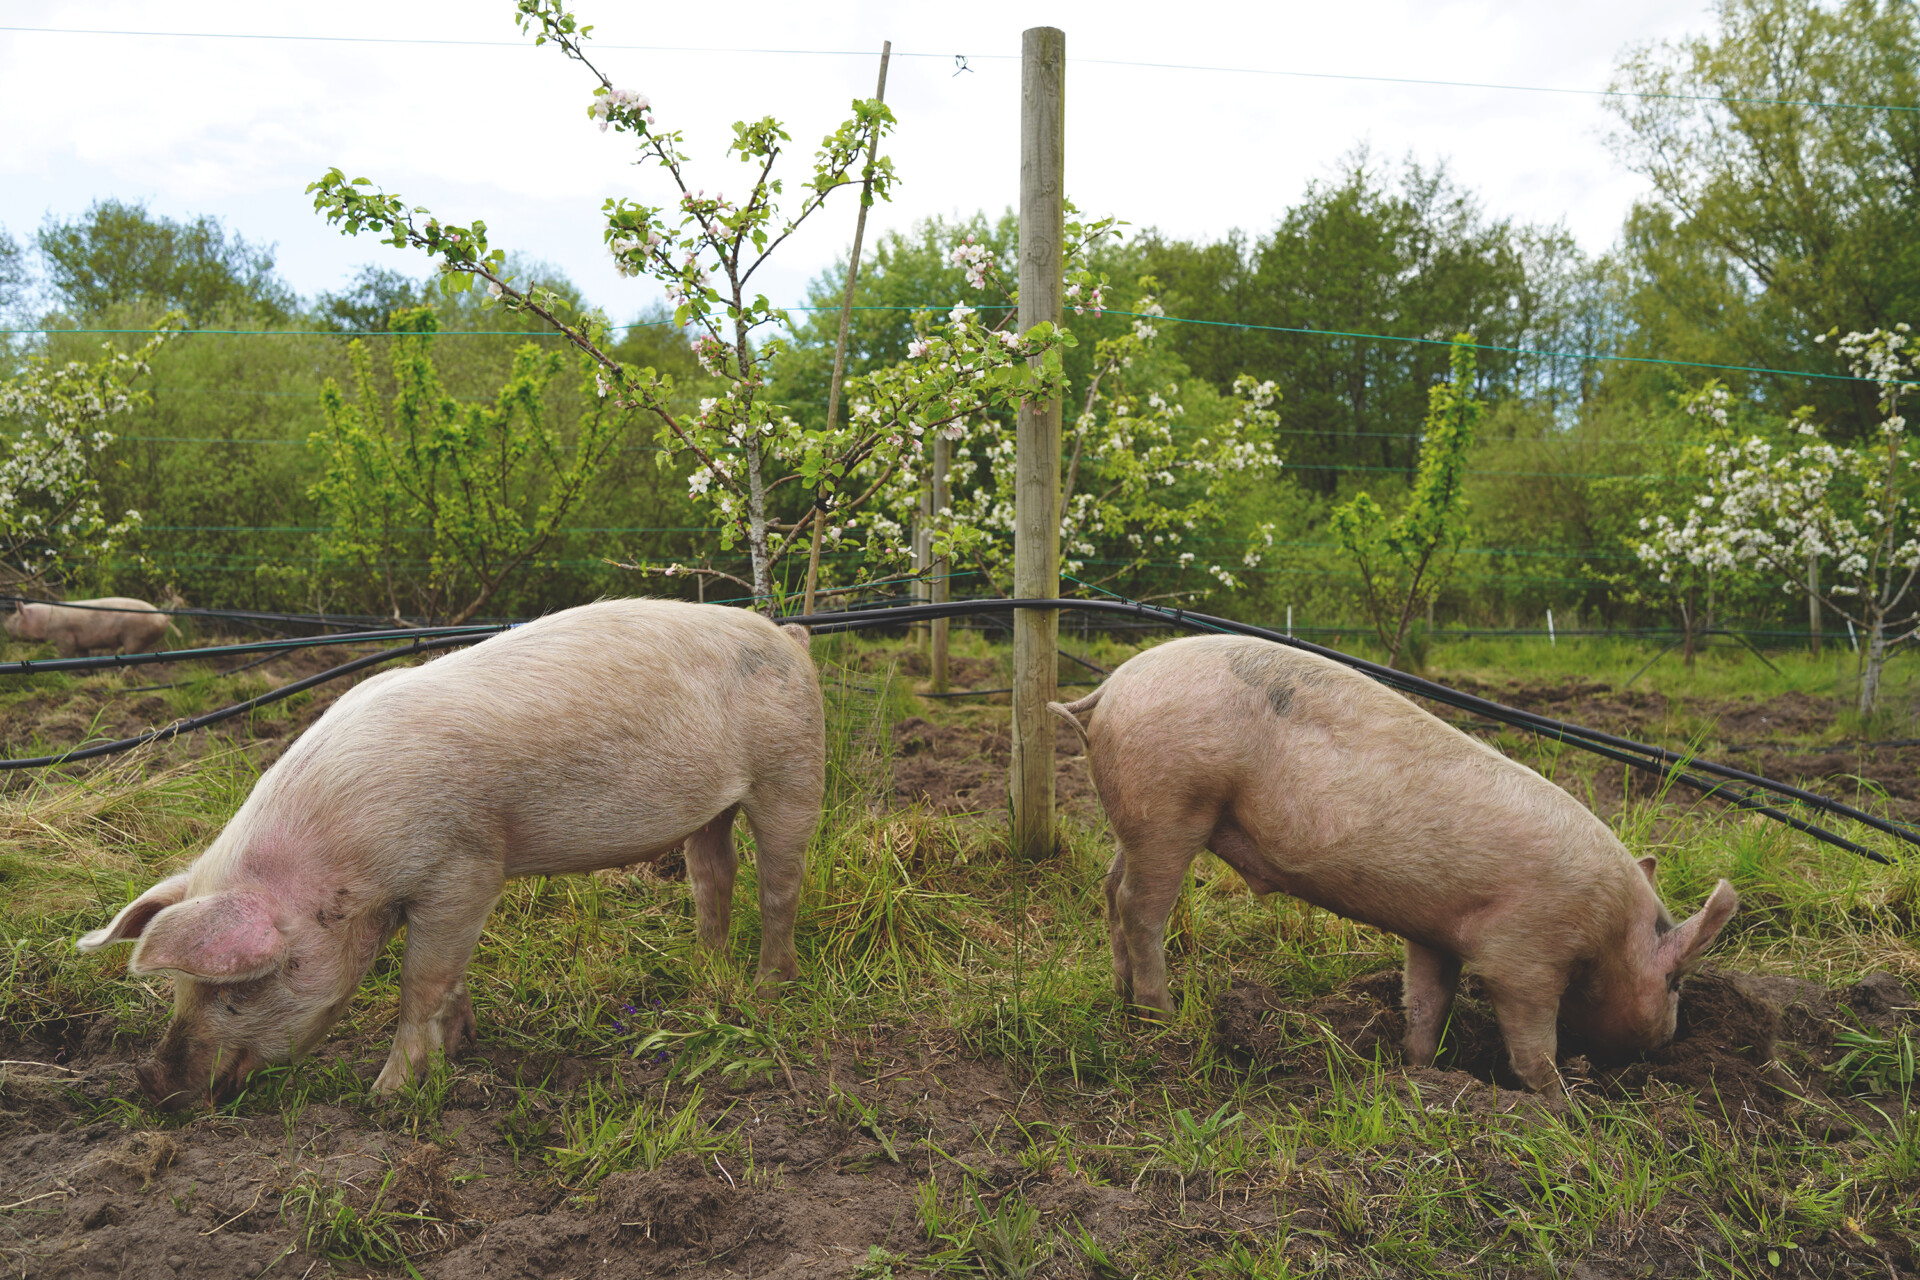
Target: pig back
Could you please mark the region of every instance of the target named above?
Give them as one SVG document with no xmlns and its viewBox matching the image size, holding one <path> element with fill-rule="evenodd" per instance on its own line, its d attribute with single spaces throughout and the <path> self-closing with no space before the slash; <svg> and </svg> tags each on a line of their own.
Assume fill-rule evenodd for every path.
<svg viewBox="0 0 1920 1280">
<path fill-rule="evenodd" d="M 289 749 L 246 804 L 256 824 L 295 822 L 329 841 L 371 849 L 433 845 L 501 857 L 507 876 L 626 864 L 668 848 L 727 808 L 763 797 L 818 802 L 824 770 L 824 728 L 818 680 L 805 649 L 760 616 L 737 609 L 659 601 L 607 601 L 555 614 L 411 670 L 389 674 L 350 691 Z"/>
<path fill-rule="evenodd" d="M 1212 847 L 1260 892 L 1282 890 L 1347 916 L 1459 953 L 1471 953 L 1464 935 L 1494 916 L 1543 928 L 1589 930 L 1569 916 L 1608 917 L 1610 901 L 1631 890 L 1620 875 L 1632 860 L 1604 824 L 1559 787 L 1357 672 L 1319 656 L 1248 637 L 1201 637 L 1162 645 L 1123 664 L 1105 686 L 1090 727 L 1090 758 L 1102 798 L 1125 845 L 1130 827 L 1149 831 L 1176 814 L 1210 830 Z"/>
</svg>

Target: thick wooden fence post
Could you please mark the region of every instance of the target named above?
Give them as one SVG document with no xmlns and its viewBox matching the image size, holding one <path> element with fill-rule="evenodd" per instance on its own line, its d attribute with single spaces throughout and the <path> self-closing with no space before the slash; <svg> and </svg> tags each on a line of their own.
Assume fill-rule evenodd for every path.
<svg viewBox="0 0 1920 1280">
<path fill-rule="evenodd" d="M 1018 328 L 1023 332 L 1042 322 L 1061 323 L 1063 310 L 1064 232 L 1064 32 L 1038 26 L 1023 32 Z M 1015 609 L 1011 777 L 1012 849 L 1018 859 L 1039 860 L 1053 856 L 1055 835 L 1055 720 L 1045 707 L 1056 695 L 1058 618 L 1053 611 Z M 1023 402 L 1017 415 L 1017 469 L 1014 593 L 1017 598 L 1053 598 L 1059 591 L 1059 481 L 1062 409 L 1058 401 L 1039 403 Z"/>
</svg>

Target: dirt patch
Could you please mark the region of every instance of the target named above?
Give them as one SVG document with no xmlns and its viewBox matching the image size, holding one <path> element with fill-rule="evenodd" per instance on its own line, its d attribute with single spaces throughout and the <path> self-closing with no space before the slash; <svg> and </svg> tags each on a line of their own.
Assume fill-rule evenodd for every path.
<svg viewBox="0 0 1920 1280">
<path fill-rule="evenodd" d="M 1123 1152 L 1144 1150 L 1100 1094 L 1054 1093 L 1007 1065 L 973 1058 L 951 1030 L 919 1027 L 860 1035 L 796 1065 L 793 1089 L 780 1074 L 705 1082 L 700 1118 L 729 1139 L 721 1148 L 571 1186 L 550 1173 L 542 1153 L 563 1140 L 555 1119 L 591 1083 L 679 1107 L 692 1095 L 653 1061 L 524 1055 L 492 1045 L 463 1059 L 442 1110 L 355 1098 L 192 1119 L 177 1129 L 125 1129 L 101 1113 L 134 1089 L 131 1048 L 114 1049 L 108 1036 L 57 1066 L 42 1045 L 9 1045 L 0 1101 L 13 1126 L 0 1146 L 0 1187 L 15 1210 L 0 1222 L 0 1253 L 9 1272 L 32 1278 L 216 1275 L 405 1275 L 404 1267 L 349 1260 L 340 1251 L 362 1237 L 308 1231 L 310 1222 L 376 1224 L 402 1243 L 422 1277 L 470 1280 L 549 1275 L 615 1280 L 695 1271 L 767 1277 L 846 1276 L 878 1249 L 905 1275 L 933 1246 L 918 1229 L 921 1188 L 930 1181 L 955 1205 L 963 1176 L 989 1206 L 1018 1193 L 1055 1243 L 1054 1275 L 1086 1275 L 1065 1241 L 1083 1230 L 1108 1249 L 1147 1249 L 1162 1274 L 1193 1274 L 1237 1239 L 1269 1238 L 1289 1223 L 1303 1241 L 1354 1236 L 1354 1190 L 1382 1187 L 1366 1153 L 1298 1151 L 1291 1171 L 1246 1197 L 1208 1176 L 1121 1161 L 1083 1175 L 1028 1143 L 1033 1134 L 1067 1134 Z M 1575 1054 L 1562 1060 L 1573 1093 L 1691 1103 L 1708 1119 L 1756 1128 L 1794 1122 L 1798 1106 L 1774 1059 L 1798 1052 L 1802 1087 L 1821 1082 L 1836 1022 L 1892 1029 L 1914 1018 L 1914 994 L 1889 973 L 1843 988 L 1707 969 L 1688 985 L 1675 1044 L 1636 1063 L 1596 1066 Z M 1381 1060 L 1383 1087 L 1462 1115 L 1559 1113 L 1568 1102 L 1514 1090 L 1493 1016 L 1476 985 L 1463 990 L 1441 1059 L 1432 1069 L 1398 1070 L 1399 971 L 1385 969 L 1314 1001 L 1287 1001 L 1269 988 L 1237 981 L 1214 1002 L 1218 1041 L 1297 1103 L 1308 1104 L 1328 1086 L 1330 1061 Z M 1474 1196 L 1529 1203 L 1531 1168 L 1471 1143 L 1455 1153 Z M 370 1079 L 384 1046 L 371 1038 L 329 1045 L 322 1074 Z M 1690 1243 L 1640 1260 L 1632 1274 L 1684 1274 L 1698 1256 Z M 1192 1065 L 1161 1049 L 1173 1091 Z M 515 1080 L 547 1081 L 530 1106 Z"/>
<path fill-rule="evenodd" d="M 252 659 L 235 657 L 222 660 L 158 664 L 81 678 L 68 688 L 36 688 L 0 703 L 0 753 L 16 756 L 135 736 L 226 704 L 223 698 L 181 713 L 169 699 L 170 690 L 145 690 L 141 686 L 193 680 L 234 672 Z M 360 681 L 388 668 L 382 665 L 320 685 L 250 714 L 158 744 L 155 749 L 166 763 L 202 758 L 211 751 L 244 744 L 262 768 L 271 763 L 338 698 Z M 337 645 L 282 653 L 243 673 L 258 686 L 241 696 L 250 696 L 300 680 L 378 650 L 378 645 Z M 15 770 L 0 776 L 0 789 L 24 785 L 30 774 Z M 65 766 L 77 775 L 110 765 L 112 757 Z M 0 693 L 10 692 L 15 682 L 0 682 Z M 229 637 L 206 643 L 238 643 Z"/>
<path fill-rule="evenodd" d="M 1692 976 L 1683 989 L 1674 1040 L 1660 1049 L 1626 1062 L 1591 1061 L 1578 1043 L 1563 1035 L 1559 1065 L 1572 1090 L 1592 1089 L 1613 1097 L 1637 1097 L 1655 1088 L 1691 1094 L 1699 1105 L 1749 1123 L 1777 1122 L 1798 1111 L 1808 1092 L 1824 1099 L 1822 1073 L 1838 1056 L 1833 1035 L 1847 1023 L 1884 1031 L 1896 1030 L 1914 1017 L 1915 997 L 1895 974 L 1880 972 L 1837 992 L 1795 979 L 1733 973 L 1708 966 Z M 1328 1036 L 1356 1060 L 1398 1062 L 1405 1027 L 1399 970 L 1383 970 L 1356 980 L 1331 995 L 1301 1007 L 1268 988 L 1237 980 L 1216 1004 L 1216 1035 L 1221 1046 L 1249 1065 L 1287 1074 L 1328 1070 Z M 1494 1013 L 1482 986 L 1470 977 L 1462 985 L 1431 1080 L 1453 1073 L 1508 1090 L 1518 1089 Z"/>
<path fill-rule="evenodd" d="M 1005 686 L 1007 682 L 999 660 L 992 657 L 950 655 L 948 661 L 949 683 L 953 691 Z M 890 668 L 896 676 L 923 681 L 931 676 L 931 657 L 911 647 L 900 651 L 870 650 L 861 655 L 857 669 L 865 672 L 876 673 Z"/>
<path fill-rule="evenodd" d="M 1010 730 L 1002 719 L 963 724 L 938 724 L 918 716 L 893 725 L 893 802 L 902 807 L 921 805 L 941 815 L 1005 813 L 1007 805 L 1007 772 L 1012 758 Z M 1099 813 L 1099 804 L 1082 751 L 1082 742 L 1069 726 L 1061 724 L 1056 727 L 1056 805 L 1062 810 L 1092 819 Z"/>
</svg>

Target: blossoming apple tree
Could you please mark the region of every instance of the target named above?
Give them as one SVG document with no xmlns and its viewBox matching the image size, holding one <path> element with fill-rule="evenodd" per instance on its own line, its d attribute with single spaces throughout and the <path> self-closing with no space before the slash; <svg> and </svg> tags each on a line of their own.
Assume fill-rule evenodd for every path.
<svg viewBox="0 0 1920 1280">
<path fill-rule="evenodd" d="M 1907 324 L 1893 329 L 1849 334 L 1837 344 L 1856 375 L 1878 384 L 1881 422 L 1862 446 L 1837 446 L 1821 438 L 1809 409 L 1796 412 L 1789 426 L 1805 443 L 1781 446 L 1758 436 L 1706 446 L 1705 486 L 1681 521 L 1660 513 L 1642 523 L 1649 536 L 1637 553 L 1666 580 L 1690 566 L 1726 569 L 1749 566 L 1778 577 L 1785 592 L 1810 595 L 1858 629 L 1864 642 L 1858 710 L 1864 715 L 1874 711 L 1885 658 L 1891 646 L 1920 637 L 1920 613 L 1913 590 L 1920 571 L 1920 463 L 1912 455 L 1900 402 L 1920 384 L 1920 353 L 1911 348 Z M 1810 562 L 1827 567 L 1815 576 L 1805 572 Z"/>
<path fill-rule="evenodd" d="M 169 314 L 145 343 L 131 353 L 115 351 L 109 343 L 100 358 L 90 363 L 34 356 L 17 375 L 0 383 L 0 423 L 6 423 L 13 440 L 0 464 L 0 570 L 11 585 L 63 576 L 81 564 L 110 553 L 140 526 L 140 513 L 129 509 L 116 520 L 103 511 L 96 472 L 98 456 L 114 441 L 107 421 L 149 401 L 147 393 L 134 385 L 148 371 L 151 356 L 180 326 L 183 318 Z"/>
<path fill-rule="evenodd" d="M 1161 559 L 1182 567 L 1198 565 L 1225 587 L 1236 587 L 1235 566 L 1213 560 L 1192 547 L 1203 529 L 1217 525 L 1223 514 L 1221 499 L 1228 484 L 1271 477 L 1283 465 L 1274 448 L 1277 390 L 1244 375 L 1236 381 L 1232 416 L 1213 428 L 1195 428 L 1180 398 L 1179 388 L 1154 357 L 1162 310 L 1146 279 L 1127 332 L 1097 341 L 1063 452 L 1060 508 L 1063 569 L 1077 575 L 1102 548 L 1121 557 L 1099 581 L 1106 582 Z M 945 428 L 952 445 L 948 508 L 933 514 L 932 553 L 937 560 L 975 564 L 1002 589 L 1010 587 L 1016 456 L 1014 435 L 1002 423 L 972 415 Z M 932 473 L 933 452 L 922 439 L 885 494 L 854 522 L 870 561 L 895 559 Z M 1076 314 L 1102 315 L 1110 286 L 1088 266 L 1091 248 L 1116 229 L 1112 219 L 1083 223 L 1069 217 L 1066 295 Z M 1008 267 L 968 234 L 950 249 L 950 261 L 964 270 L 970 285 L 1016 296 Z M 930 341 L 910 343 L 908 361 L 881 376 L 912 378 L 918 363 L 939 358 Z M 1256 568 L 1272 538 L 1271 525 L 1260 525 L 1237 560 L 1240 566 Z M 855 384 L 856 395 L 876 383 L 873 378 Z"/>
<path fill-rule="evenodd" d="M 790 208 L 783 208 L 784 180 L 774 175 L 791 137 L 774 117 L 738 122 L 726 153 L 748 167 L 747 193 L 737 199 L 694 186 L 681 132 L 656 127 L 651 100 L 633 89 L 615 86 L 587 54 L 590 31 L 558 0 L 518 0 L 517 22 L 539 44 L 553 43 L 597 80 L 586 114 L 601 131 L 632 137 L 643 159 L 664 177 L 669 203 L 658 206 L 612 197 L 603 204 L 605 243 L 621 273 L 661 284 L 716 391 L 689 414 L 672 409 L 668 378 L 623 364 L 607 353 L 605 319 L 593 314 L 569 319 L 551 292 L 519 289 L 505 274 L 505 253 L 489 245 L 484 222 L 451 225 L 336 168 L 310 187 L 317 210 L 351 234 L 373 230 L 395 245 L 420 248 L 437 260 L 445 289 L 459 291 L 481 284 L 498 304 L 535 314 L 567 338 L 596 370 L 598 394 L 656 421 L 663 465 L 687 465 L 689 492 L 715 515 L 723 550 L 744 545 L 752 570 L 742 585 L 769 601 L 776 591 L 775 569 L 788 554 L 806 545 L 815 510 L 846 516 L 873 498 L 900 465 L 908 441 L 991 407 L 1057 393 L 1065 334 L 1045 324 L 1025 334 L 992 334 L 971 315 L 955 314 L 928 342 L 928 357 L 910 376 L 881 381 L 846 423 L 805 428 L 767 396 L 768 373 L 781 339 L 761 331 L 786 321 L 786 314 L 752 287 L 757 274 L 779 248 L 842 187 L 861 186 L 867 199 L 888 199 L 894 178 L 890 159 L 866 160 L 868 146 L 892 128 L 893 115 L 879 99 L 855 100 L 850 117 L 824 138 Z"/>
</svg>

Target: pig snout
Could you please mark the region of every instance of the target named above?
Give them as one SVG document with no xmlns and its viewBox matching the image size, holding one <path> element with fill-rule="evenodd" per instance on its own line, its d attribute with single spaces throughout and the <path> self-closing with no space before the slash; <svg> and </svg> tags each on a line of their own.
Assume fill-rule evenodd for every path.
<svg viewBox="0 0 1920 1280">
<path fill-rule="evenodd" d="M 177 1022 L 172 1025 L 151 1059 L 136 1066 L 136 1075 L 142 1091 L 153 1105 L 165 1111 L 185 1111 L 205 1103 L 219 1107 L 237 1097 L 251 1073 L 265 1062 L 258 1055 L 245 1048 L 217 1045 L 195 1038 Z"/>
</svg>

